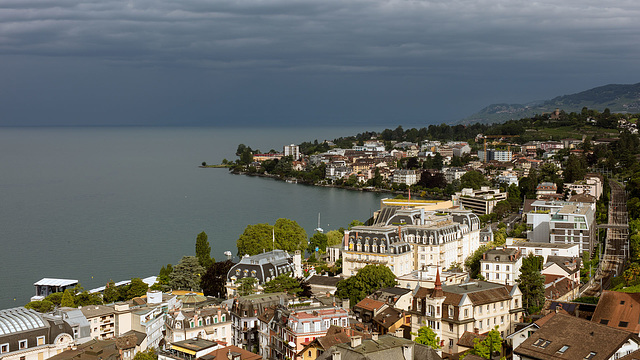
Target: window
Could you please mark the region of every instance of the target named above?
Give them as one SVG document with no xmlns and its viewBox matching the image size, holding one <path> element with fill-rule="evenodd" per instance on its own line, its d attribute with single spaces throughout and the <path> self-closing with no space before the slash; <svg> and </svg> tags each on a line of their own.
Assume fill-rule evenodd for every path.
<svg viewBox="0 0 640 360">
<path fill-rule="evenodd" d="M 468 316 L 468 309 L 464 309 L 464 317 L 467 318 Z"/>
<path fill-rule="evenodd" d="M 569 346 L 567 345 L 563 345 L 557 352 L 557 353 L 562 355 L 563 354 L 569 349 Z"/>
<path fill-rule="evenodd" d="M 501 316 L 501 318 L 500 323 L 503 324 L 504 324 L 504 316 Z"/>
<path fill-rule="evenodd" d="M 223 314 L 221 316 L 221 321 L 224 322 L 225 322 L 226 318 L 226 316 L 227 315 Z"/>
<path fill-rule="evenodd" d="M 305 323 L 303 324 L 304 330 L 305 334 L 306 333 L 310 331 L 310 325 L 309 323 Z"/>
<path fill-rule="evenodd" d="M 449 318 L 450 317 L 452 318 L 454 315 L 454 311 L 453 306 L 449 306 L 448 311 Z"/>
<path fill-rule="evenodd" d="M 20 340 L 19 343 L 19 349 L 26 349 L 27 347 L 27 340 Z"/>
<path fill-rule="evenodd" d="M 212 324 L 211 323 L 211 318 L 209 317 L 208 316 L 205 320 L 205 324 L 208 325 Z"/>
<path fill-rule="evenodd" d="M 202 326 L 202 319 L 199 319 L 198 322 L 198 326 Z"/>
<path fill-rule="evenodd" d="M 489 270 L 490 266 L 489 264 L 486 264 L 485 269 L 488 270 Z"/>
<path fill-rule="evenodd" d="M 598 353 L 591 351 L 593 352 L 590 352 L 587 356 L 586 355 L 584 359 L 587 360 L 593 359 L 596 355 Z"/>
<path fill-rule="evenodd" d="M 503 300 L 500 304 L 500 308 L 503 309 L 504 308 L 504 304 Z"/>
<path fill-rule="evenodd" d="M 45 337 L 44 336 L 41 336 L 37 337 L 37 345 L 39 346 L 44 345 L 45 341 Z M 76 332 L 76 329 L 74 329 L 74 336 Z"/>
<path fill-rule="evenodd" d="M 499 279 L 500 274 L 498 273 L 496 273 L 496 279 Z"/>
<path fill-rule="evenodd" d="M 609 321 L 608 319 L 601 319 L 600 324 L 607 325 L 608 325 Z"/>
<path fill-rule="evenodd" d="M 499 271 L 499 265 L 496 265 L 495 268 L 496 271 Z"/>
<path fill-rule="evenodd" d="M 194 328 L 195 327 L 195 323 L 192 319 L 190 322 L 190 328 Z"/>
<path fill-rule="evenodd" d="M 618 327 L 628 327 L 628 322 L 626 321 L 620 321 Z"/>
<path fill-rule="evenodd" d="M 9 344 L 7 343 L 5 344 L 0 345 L 0 354 L 9 352 Z"/>
<path fill-rule="evenodd" d="M 319 321 L 315 322 L 314 323 L 314 332 L 315 330 L 317 332 L 321 330 L 321 322 Z"/>
<path fill-rule="evenodd" d="M 449 347 L 453 347 L 453 339 L 449 339 Z"/>
<path fill-rule="evenodd" d="M 510 271 L 510 266 L 508 265 L 506 265 L 506 271 Z"/>
<path fill-rule="evenodd" d="M 453 324 L 450 323 L 449 326 L 449 331 L 452 332 L 453 332 Z"/>
</svg>

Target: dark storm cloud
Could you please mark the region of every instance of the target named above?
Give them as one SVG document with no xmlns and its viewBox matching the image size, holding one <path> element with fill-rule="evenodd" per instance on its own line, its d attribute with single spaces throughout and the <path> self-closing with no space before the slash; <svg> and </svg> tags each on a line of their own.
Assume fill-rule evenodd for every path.
<svg viewBox="0 0 640 360">
<path fill-rule="evenodd" d="M 465 76 L 479 83 L 469 87 L 477 89 L 480 82 L 494 81 L 505 82 L 511 76 L 536 78 L 527 71 L 543 72 L 550 78 L 566 75 L 576 77 L 607 67 L 617 67 L 601 76 L 619 82 L 625 72 L 637 70 L 640 4 L 636 1 L 589 1 L 439 0 L 419 1 L 269 0 L 233 1 L 166 0 L 32 1 L 28 0 L 0 1 L 0 61 L 5 64 L 23 58 L 48 60 L 54 58 L 91 62 L 107 68 L 144 68 L 193 70 L 225 74 L 227 79 L 234 74 L 283 74 L 288 77 L 322 75 L 334 76 L 353 75 L 353 82 L 365 76 L 376 77 L 383 83 L 386 77 L 419 76 L 428 79 L 432 90 L 448 82 L 461 82 Z M 358 88 L 368 87 L 367 81 L 351 85 Z"/>
</svg>

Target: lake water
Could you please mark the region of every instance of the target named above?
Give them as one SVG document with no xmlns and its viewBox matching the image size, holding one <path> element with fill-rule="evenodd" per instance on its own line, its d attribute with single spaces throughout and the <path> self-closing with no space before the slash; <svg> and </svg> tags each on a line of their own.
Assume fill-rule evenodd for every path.
<svg viewBox="0 0 640 360">
<path fill-rule="evenodd" d="M 248 224 L 273 223 L 279 218 L 290 218 L 302 225 L 310 236 L 317 225 L 317 215 L 321 212 L 321 225 L 325 230 L 346 227 L 352 219 L 366 220 L 379 206 L 379 200 L 388 195 L 291 184 L 269 179 L 232 175 L 225 169 L 202 169 L 197 167 L 201 162 L 218 163 L 224 158 L 231 160 L 239 143 L 266 151 L 273 148 L 281 151 L 283 145 L 317 139 L 321 141 L 373 129 L 353 128 L 135 128 L 0 128 L 0 309 L 24 305 L 34 293 L 33 283 L 44 277 L 77 279 L 87 289 L 101 286 L 108 282 L 155 275 L 165 263 L 177 264 L 182 255 L 194 255 L 196 235 L 203 230 L 208 234 L 213 256 L 221 260 L 226 249 L 236 254 L 236 240 Z"/>
</svg>

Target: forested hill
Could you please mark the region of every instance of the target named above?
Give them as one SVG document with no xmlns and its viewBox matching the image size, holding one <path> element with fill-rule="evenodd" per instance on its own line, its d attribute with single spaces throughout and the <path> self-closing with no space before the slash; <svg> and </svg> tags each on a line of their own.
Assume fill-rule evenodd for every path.
<svg viewBox="0 0 640 360">
<path fill-rule="evenodd" d="M 456 123 L 461 124 L 469 124 L 478 122 L 487 124 L 494 123 L 501 123 L 513 119 L 519 119 L 533 116 L 537 114 L 549 113 L 557 109 L 567 112 L 580 112 L 583 107 L 603 111 L 608 107 L 611 112 L 622 113 L 628 112 L 633 113 L 640 112 L 640 83 L 628 85 L 611 84 L 594 88 L 574 94 L 559 96 L 549 100 L 532 102 L 525 104 L 493 104 L 470 116 Z"/>
</svg>

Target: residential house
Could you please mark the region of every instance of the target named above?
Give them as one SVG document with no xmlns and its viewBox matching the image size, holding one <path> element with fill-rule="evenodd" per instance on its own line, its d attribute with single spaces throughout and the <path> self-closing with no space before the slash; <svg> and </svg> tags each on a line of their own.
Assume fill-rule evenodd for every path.
<svg viewBox="0 0 640 360">
<path fill-rule="evenodd" d="M 368 296 L 375 300 L 381 301 L 393 308 L 403 310 L 409 310 L 411 306 L 412 302 L 412 291 L 409 289 L 398 287 L 389 287 L 387 288 L 383 288 L 376 291 L 372 294 Z"/>
<path fill-rule="evenodd" d="M 609 359 L 617 359 L 639 349 L 640 345 L 640 339 L 637 335 L 627 331 L 613 328 L 593 322 L 584 320 L 576 317 L 559 313 L 552 317 L 528 338 L 514 350 L 514 357 L 519 356 L 522 360 L 539 359 L 586 359 L 590 360 Z"/>
<path fill-rule="evenodd" d="M 298 352 L 298 357 L 302 360 L 315 360 L 323 353 L 329 349 L 334 345 L 341 343 L 346 343 L 350 342 L 351 333 L 348 328 L 344 328 L 332 325 L 327 331 L 326 335 L 315 339 L 306 344 L 301 351 Z"/>
<path fill-rule="evenodd" d="M 231 343 L 232 329 L 231 330 L 232 319 L 226 308 L 220 307 L 209 307 L 200 309 L 184 309 L 167 314 L 166 325 L 166 338 L 169 343 L 177 342 L 193 338 L 200 338 L 226 344 Z"/>
<path fill-rule="evenodd" d="M 220 347 L 205 355 L 207 360 L 260 360 L 263 358 L 258 354 L 256 354 L 232 345 L 224 347 Z"/>
<path fill-rule="evenodd" d="M 90 324 L 90 336 L 95 339 L 104 340 L 112 338 L 116 336 L 115 327 L 115 311 L 112 306 L 96 305 L 90 305 L 79 308 L 80 310 Z"/>
<path fill-rule="evenodd" d="M 373 336 L 371 339 L 364 339 L 360 336 L 352 336 L 349 343 L 342 343 L 334 345 L 318 357 L 317 360 L 347 360 L 392 359 L 415 360 L 440 360 L 441 358 L 436 351 L 425 345 L 417 344 L 410 340 L 400 338 L 390 335 Z"/>
<path fill-rule="evenodd" d="M 629 331 L 637 335 L 640 331 L 640 293 L 625 293 L 614 291 L 605 291 L 601 295 L 592 318 L 593 322 L 622 330 Z"/>
<path fill-rule="evenodd" d="M 536 188 L 536 198 L 540 199 L 544 196 L 549 195 L 555 195 L 557 192 L 557 186 L 555 183 L 549 182 L 541 182 Z"/>
<path fill-rule="evenodd" d="M 283 152 L 284 156 L 290 156 L 292 157 L 294 161 L 300 159 L 301 155 L 299 148 L 299 146 L 294 144 L 290 144 L 292 145 L 285 145 L 283 148 Z"/>
<path fill-rule="evenodd" d="M 515 324 L 520 318 L 523 313 L 522 302 L 522 294 L 517 286 L 511 286 L 483 281 L 476 281 L 455 285 L 441 286 L 439 276 L 433 289 L 417 288 L 414 292 L 414 303 L 412 309 L 412 333 L 417 333 L 418 329 L 425 324 L 433 329 L 443 342 L 443 352 L 450 354 L 456 354 L 463 350 L 458 347 L 458 341 L 465 331 L 476 331 L 480 333 L 486 332 L 496 327 L 503 337 L 509 334 L 515 330 Z"/>
<path fill-rule="evenodd" d="M 91 339 L 91 340 L 80 345 L 68 348 L 66 350 L 58 352 L 57 354 L 50 357 L 47 359 L 54 360 L 124 360 L 120 349 L 116 347 L 116 340 L 114 339 L 105 340 Z"/>
<path fill-rule="evenodd" d="M 511 248 L 498 247 L 486 251 L 480 260 L 480 271 L 483 275 L 486 281 L 498 283 L 503 283 L 507 285 L 514 285 L 520 274 L 520 269 L 522 265 L 522 254 L 520 250 Z"/>
<path fill-rule="evenodd" d="M 236 281 L 246 277 L 250 277 L 256 279 L 259 286 L 283 274 L 289 274 L 293 277 L 302 277 L 301 252 L 297 250 L 292 257 L 287 251 L 277 249 L 251 256 L 246 255 L 236 264 L 231 267 L 227 275 L 227 291 L 229 298 L 236 294 L 237 288 Z"/>
<path fill-rule="evenodd" d="M 258 333 L 260 325 L 258 318 L 267 308 L 278 305 L 285 305 L 288 301 L 288 296 L 284 293 L 272 293 L 268 294 L 257 294 L 235 298 L 230 309 L 230 313 L 232 321 L 232 334 L 231 341 L 233 345 L 252 351 L 255 347 L 259 346 L 259 340 Z"/>
</svg>

